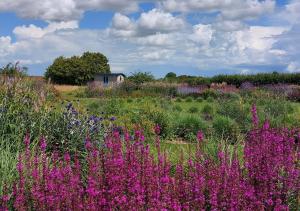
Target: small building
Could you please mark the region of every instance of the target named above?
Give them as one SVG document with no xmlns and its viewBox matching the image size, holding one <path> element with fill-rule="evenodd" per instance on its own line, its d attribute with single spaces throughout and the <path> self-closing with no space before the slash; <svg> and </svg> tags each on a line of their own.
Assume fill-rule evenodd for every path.
<svg viewBox="0 0 300 211">
<path fill-rule="evenodd" d="M 94 81 L 99 82 L 101 82 L 103 85 L 108 86 L 117 85 L 123 82 L 124 82 L 126 76 L 122 73 L 96 73 L 94 77 Z"/>
</svg>

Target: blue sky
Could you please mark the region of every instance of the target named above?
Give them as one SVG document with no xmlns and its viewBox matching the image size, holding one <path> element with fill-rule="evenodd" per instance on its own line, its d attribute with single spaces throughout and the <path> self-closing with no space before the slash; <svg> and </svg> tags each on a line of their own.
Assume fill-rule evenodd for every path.
<svg viewBox="0 0 300 211">
<path fill-rule="evenodd" d="M 217 74 L 230 74 L 234 73 L 245 74 L 276 71 L 287 72 L 300 72 L 300 66 L 300 39 L 300 0 L 232 0 L 228 1 L 216 0 L 131 0 L 124 1 L 118 0 L 45 0 L 41 1 L 31 0 L 1 0 L 0 5 L 0 66 L 13 62 L 19 61 L 23 65 L 28 67 L 30 75 L 43 75 L 46 69 L 57 56 L 66 56 L 79 55 L 86 51 L 98 51 L 104 53 L 109 59 L 112 71 L 128 74 L 135 71 L 150 71 L 157 77 L 163 76 L 170 71 L 182 74 L 209 76 Z"/>
</svg>

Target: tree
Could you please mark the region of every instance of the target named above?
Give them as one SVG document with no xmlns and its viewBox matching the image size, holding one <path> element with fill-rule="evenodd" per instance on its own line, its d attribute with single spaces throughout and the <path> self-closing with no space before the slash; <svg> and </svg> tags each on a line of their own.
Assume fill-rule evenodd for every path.
<svg viewBox="0 0 300 211">
<path fill-rule="evenodd" d="M 107 57 L 100 53 L 96 53 L 86 52 L 81 56 L 82 61 L 87 65 L 87 70 L 90 74 L 94 75 L 94 74 L 99 72 L 104 73 L 110 73 L 110 66 L 109 66 Z"/>
<path fill-rule="evenodd" d="M 170 72 L 166 74 L 165 79 L 169 79 L 172 78 L 173 79 L 177 77 L 176 73 L 172 72 Z"/>
<path fill-rule="evenodd" d="M 146 82 L 149 82 L 154 81 L 154 76 L 149 72 L 135 72 L 130 74 L 132 75 L 128 77 L 128 81 L 129 80 L 138 85 L 140 85 Z"/>
<path fill-rule="evenodd" d="M 85 52 L 82 56 L 78 57 L 79 56 L 74 56 L 70 58 L 66 58 L 62 56 L 59 57 L 54 60 L 53 64 L 48 67 L 45 76 L 48 80 L 49 77 L 54 83 L 63 84 L 81 85 L 92 79 L 96 73 L 110 73 L 110 67 L 108 63 L 108 59 L 101 53 L 97 53 Z"/>
</svg>

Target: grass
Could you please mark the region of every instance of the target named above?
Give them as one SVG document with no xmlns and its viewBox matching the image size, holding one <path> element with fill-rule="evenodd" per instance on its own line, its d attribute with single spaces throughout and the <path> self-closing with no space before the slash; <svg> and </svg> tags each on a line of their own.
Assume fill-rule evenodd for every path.
<svg viewBox="0 0 300 211">
<path fill-rule="evenodd" d="M 78 90 L 81 86 L 64 85 L 54 85 L 54 87 L 57 91 L 61 93 L 72 92 Z"/>
</svg>

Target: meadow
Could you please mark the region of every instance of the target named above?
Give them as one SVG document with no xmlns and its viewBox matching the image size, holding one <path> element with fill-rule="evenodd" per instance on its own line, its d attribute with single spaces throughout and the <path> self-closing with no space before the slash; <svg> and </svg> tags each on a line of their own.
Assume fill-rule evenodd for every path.
<svg viewBox="0 0 300 211">
<path fill-rule="evenodd" d="M 0 205 L 5 209 L 27 210 L 25 209 L 57 210 L 65 209 L 80 210 L 177 210 L 298 210 L 300 205 L 300 171 L 299 167 L 300 151 L 299 140 L 300 104 L 283 95 L 262 88 L 218 90 L 211 88 L 199 93 L 181 93 L 171 84 L 161 82 L 137 87 L 131 84 L 126 84 L 115 89 L 107 89 L 91 85 L 83 87 L 77 86 L 60 86 L 21 77 L 3 77 L 0 83 L 0 131 L 1 135 L 0 152 Z"/>
</svg>

